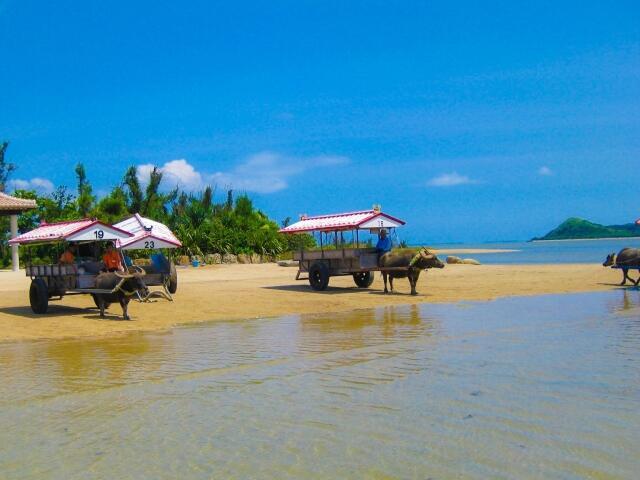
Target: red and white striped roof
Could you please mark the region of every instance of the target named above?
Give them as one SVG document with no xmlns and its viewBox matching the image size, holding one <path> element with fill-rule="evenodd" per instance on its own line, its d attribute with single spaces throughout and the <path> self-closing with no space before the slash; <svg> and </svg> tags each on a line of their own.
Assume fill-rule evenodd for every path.
<svg viewBox="0 0 640 480">
<path fill-rule="evenodd" d="M 8 244 L 27 244 L 51 242 L 64 241 L 75 242 L 95 240 L 97 241 L 110 240 L 118 240 L 128 238 L 132 236 L 132 234 L 94 219 L 82 219 L 84 220 L 50 223 L 42 222 L 39 227 L 9 240 Z"/>
<path fill-rule="evenodd" d="M 136 213 L 131 217 L 113 225 L 116 227 L 132 234 L 132 237 L 119 241 L 119 247 L 125 250 L 144 249 L 177 248 L 182 246 L 181 242 L 167 226 L 159 222 L 143 217 Z"/>
<path fill-rule="evenodd" d="M 280 229 L 280 233 L 299 233 L 313 231 L 334 231 L 364 229 L 394 228 L 404 225 L 405 222 L 382 212 L 378 210 L 373 209 L 369 210 L 309 217 L 302 217 L 301 220 L 284 228 Z"/>
</svg>

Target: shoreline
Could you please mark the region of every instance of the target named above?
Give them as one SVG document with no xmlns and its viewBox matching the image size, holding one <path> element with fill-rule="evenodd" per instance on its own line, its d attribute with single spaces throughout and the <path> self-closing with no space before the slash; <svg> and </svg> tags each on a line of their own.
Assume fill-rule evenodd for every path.
<svg viewBox="0 0 640 480">
<path fill-rule="evenodd" d="M 565 239 L 551 239 L 547 240 L 541 239 L 531 240 L 527 243 L 550 242 L 558 242 L 581 241 L 592 241 L 615 240 L 640 240 L 640 236 L 636 236 L 632 237 L 615 237 L 593 238 L 587 238 Z"/>
<path fill-rule="evenodd" d="M 327 314 L 394 305 L 408 305 L 420 303 L 454 303 L 462 301 L 487 301 L 503 297 L 586 292 L 619 288 L 620 272 L 591 264 L 517 265 L 449 265 L 441 270 L 431 270 L 419 277 L 417 297 L 409 295 L 409 285 L 407 279 L 397 279 L 394 284 L 398 292 L 384 295 L 382 281 L 379 274 L 370 289 L 356 288 L 351 277 L 332 277 L 329 288 L 323 292 L 313 292 L 306 281 L 294 281 L 295 270 L 271 264 L 243 265 L 224 265 L 179 269 L 178 291 L 174 302 L 160 301 L 148 304 L 131 302 L 129 309 L 132 321 L 122 321 L 120 306 L 111 306 L 105 319 L 100 318 L 91 298 L 87 295 L 71 296 L 50 303 L 49 312 L 44 315 L 33 315 L 28 302 L 29 279 L 21 272 L 0 272 L 0 343 L 35 340 L 91 338 L 121 335 L 134 332 L 169 331 L 175 326 L 218 321 L 228 321 L 319 313 Z"/>
<path fill-rule="evenodd" d="M 447 255 L 452 254 L 466 254 L 470 255 L 477 254 L 487 254 L 510 253 L 515 253 L 523 251 L 519 249 L 508 249 L 476 248 L 445 248 L 441 249 L 433 247 L 435 248 L 431 249 L 437 254 Z"/>
</svg>

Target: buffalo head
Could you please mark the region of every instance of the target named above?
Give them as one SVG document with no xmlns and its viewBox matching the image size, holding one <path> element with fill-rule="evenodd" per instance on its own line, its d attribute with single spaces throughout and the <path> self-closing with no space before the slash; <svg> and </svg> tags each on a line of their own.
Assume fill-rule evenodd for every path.
<svg viewBox="0 0 640 480">
<path fill-rule="evenodd" d="M 413 266 L 421 269 L 432 268 L 444 268 L 445 265 L 435 254 L 425 247 L 422 247 L 412 261 Z"/>
<path fill-rule="evenodd" d="M 616 254 L 613 252 L 607 256 L 605 261 L 602 265 L 604 266 L 602 267 L 606 267 L 615 265 L 616 261 Z"/>
<path fill-rule="evenodd" d="M 145 270 L 137 266 L 133 266 L 128 269 L 126 273 L 114 272 L 117 277 L 125 280 L 122 285 L 122 289 L 129 291 L 137 291 L 144 299 L 149 293 L 148 287 L 146 285 L 143 278 L 146 274 Z"/>
</svg>

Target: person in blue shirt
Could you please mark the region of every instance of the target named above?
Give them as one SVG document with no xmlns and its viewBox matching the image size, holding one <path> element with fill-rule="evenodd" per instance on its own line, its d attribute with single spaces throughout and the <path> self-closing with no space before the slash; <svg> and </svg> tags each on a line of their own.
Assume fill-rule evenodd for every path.
<svg viewBox="0 0 640 480">
<path fill-rule="evenodd" d="M 385 229 L 381 229 L 379 235 L 379 239 L 376 245 L 376 250 L 379 259 L 383 255 L 391 250 L 392 246 L 391 239 L 387 236 L 387 232 Z"/>
</svg>

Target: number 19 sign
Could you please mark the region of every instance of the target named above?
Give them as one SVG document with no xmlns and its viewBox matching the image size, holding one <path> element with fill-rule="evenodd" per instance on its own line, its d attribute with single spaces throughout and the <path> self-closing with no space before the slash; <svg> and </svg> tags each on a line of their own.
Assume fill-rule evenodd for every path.
<svg viewBox="0 0 640 480">
<path fill-rule="evenodd" d="M 122 231 L 112 228 L 108 225 L 99 222 L 95 222 L 76 232 L 70 235 L 65 239 L 68 241 L 96 241 L 119 240 L 124 240 L 133 236 Z"/>
</svg>

